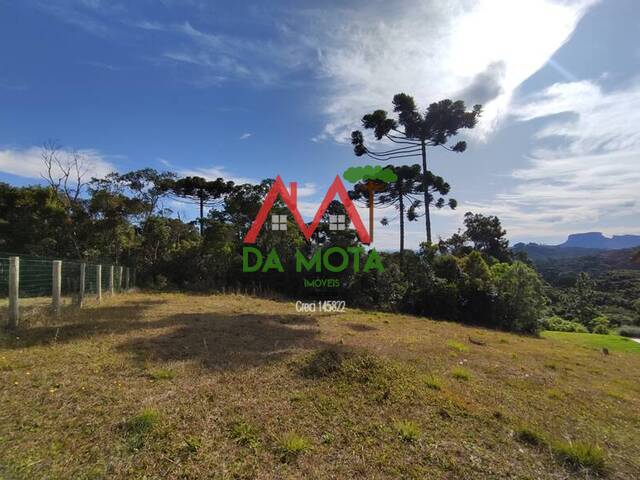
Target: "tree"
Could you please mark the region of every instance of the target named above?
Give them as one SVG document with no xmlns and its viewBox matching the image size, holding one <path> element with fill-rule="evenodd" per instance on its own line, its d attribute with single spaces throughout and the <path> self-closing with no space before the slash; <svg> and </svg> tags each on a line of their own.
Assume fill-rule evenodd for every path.
<svg viewBox="0 0 640 480">
<path fill-rule="evenodd" d="M 351 183 L 357 184 L 356 189 L 360 190 L 362 193 L 366 193 L 367 203 L 369 210 L 369 227 L 370 241 L 373 242 L 374 238 L 374 195 L 385 190 L 387 183 L 397 180 L 397 177 L 392 168 L 387 167 L 383 168 L 379 166 L 365 166 L 363 167 L 352 167 L 348 169 L 343 173 L 343 177 Z"/>
<path fill-rule="evenodd" d="M 93 178 L 91 181 L 91 187 L 95 189 L 101 189 L 120 194 L 127 195 L 136 200 L 140 203 L 142 220 L 145 221 L 156 212 L 160 199 L 167 194 L 176 176 L 174 172 L 159 172 L 151 168 L 146 168 L 121 174 L 114 172 L 109 174 L 101 179 Z"/>
<path fill-rule="evenodd" d="M 544 294 L 542 281 L 536 271 L 521 262 L 514 262 L 513 264 L 503 263 L 497 263 L 491 269 L 491 276 L 497 292 L 497 319 L 500 326 L 509 330 L 524 333 L 536 333 L 540 327 L 540 321 L 547 303 L 547 299 Z"/>
<path fill-rule="evenodd" d="M 426 172 L 426 182 L 424 179 L 424 173 L 421 177 L 421 187 L 417 190 L 423 191 L 426 186 L 427 192 L 426 196 L 428 203 L 427 208 L 423 214 L 419 214 L 418 211 L 422 202 L 418 200 L 414 201 L 407 212 L 408 219 L 411 221 L 415 220 L 421 216 L 426 214 L 431 206 L 437 209 L 440 209 L 446 206 L 453 210 L 457 207 L 457 200 L 451 198 L 447 200 L 444 197 L 450 192 L 450 186 L 442 177 L 435 175 L 430 171 Z"/>
<path fill-rule="evenodd" d="M 506 232 L 502 227 L 499 218 L 495 216 L 488 216 L 467 212 L 464 218 L 464 222 L 466 229 L 463 235 L 466 241 L 471 241 L 474 245 L 474 249 L 504 262 L 510 260 L 509 242 L 506 238 Z"/>
<path fill-rule="evenodd" d="M 420 191 L 422 183 L 422 178 L 420 172 L 420 167 L 417 163 L 412 166 L 397 166 L 392 168 L 397 178 L 394 182 L 389 183 L 387 190 L 379 196 L 378 204 L 387 206 L 392 205 L 399 211 L 400 231 L 400 257 L 402 262 L 404 257 L 405 217 L 407 213 L 406 207 L 408 203 L 412 209 L 417 201 L 415 197 Z M 387 224 L 386 219 L 383 219 L 383 224 Z M 410 221 L 416 218 L 409 218 Z"/>
<path fill-rule="evenodd" d="M 233 191 L 234 185 L 231 181 L 225 182 L 221 177 L 211 182 L 205 179 L 197 176 L 192 177 L 188 176 L 174 181 L 164 181 L 164 189 L 178 199 L 185 199 L 190 202 L 196 202 L 199 206 L 199 216 L 200 234 L 203 235 L 205 222 L 204 211 L 204 207 L 214 207 L 221 206 L 223 197 L 227 194 Z"/>
<path fill-rule="evenodd" d="M 427 164 L 426 151 L 427 147 L 438 146 L 454 152 L 464 152 L 467 145 L 465 141 L 460 141 L 450 148 L 446 145 L 450 137 L 456 136 L 461 128 L 474 128 L 481 113 L 481 105 L 475 105 L 471 111 L 467 111 L 464 101 L 454 101 L 447 99 L 431 104 L 423 114 L 419 112 L 412 97 L 403 93 L 394 96 L 393 101 L 394 112 L 398 114 L 398 119 L 390 118 L 385 110 L 377 110 L 362 117 L 363 129 L 372 130 L 377 141 L 384 140 L 398 145 L 382 151 L 373 150 L 366 145 L 363 133 L 358 130 L 352 132 L 351 137 L 355 155 L 360 156 L 367 155 L 375 160 L 384 161 L 400 158 L 421 157 L 424 188 L 423 193 L 425 209 L 425 222 L 427 241 L 431 244 L 432 238 L 427 181 Z"/>
<path fill-rule="evenodd" d="M 576 280 L 575 286 L 570 292 L 570 297 L 569 301 L 573 314 L 577 320 L 590 329 L 592 320 L 597 316 L 597 311 L 595 307 L 594 297 L 594 290 L 595 284 L 587 272 L 580 272 Z"/>
</svg>

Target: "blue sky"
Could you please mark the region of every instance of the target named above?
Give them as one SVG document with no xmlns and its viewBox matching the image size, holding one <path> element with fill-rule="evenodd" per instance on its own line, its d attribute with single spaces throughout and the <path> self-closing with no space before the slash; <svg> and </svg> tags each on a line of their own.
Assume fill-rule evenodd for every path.
<svg viewBox="0 0 640 480">
<path fill-rule="evenodd" d="M 610 234 L 640 232 L 640 6 L 632 0 L 600 1 L 504 0 L 321 2 L 304 1 L 234 2 L 159 0 L 124 2 L 97 0 L 0 0 L 0 180 L 20 185 L 40 182 L 39 146 L 47 139 L 57 139 L 67 150 L 81 150 L 97 174 L 149 166 L 189 174 L 252 181 L 281 174 L 285 182 L 298 181 L 301 207 L 310 218 L 332 178 L 349 166 L 371 162 L 354 157 L 345 139 L 364 113 L 376 108 L 390 109 L 392 95 L 402 91 L 414 95 L 420 106 L 448 97 L 486 105 L 479 127 L 465 136 L 470 147 L 461 155 L 438 150 L 428 153 L 431 168 L 450 182 L 459 209 L 434 214 L 434 235 L 445 237 L 456 231 L 466 210 L 500 216 L 512 241 L 561 242 L 568 233 L 598 230 Z M 376 228 L 376 247 L 397 247 L 397 231 L 393 226 Z M 424 239 L 422 221 L 410 224 L 407 245 L 415 246 Z M 168 205 L 189 216 L 183 206 Z M 396 218 L 392 210 L 378 215 Z"/>
</svg>

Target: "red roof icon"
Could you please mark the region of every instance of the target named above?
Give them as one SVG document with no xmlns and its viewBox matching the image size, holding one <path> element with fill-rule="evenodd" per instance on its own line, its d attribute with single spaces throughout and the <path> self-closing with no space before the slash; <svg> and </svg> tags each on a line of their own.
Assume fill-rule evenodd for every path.
<svg viewBox="0 0 640 480">
<path fill-rule="evenodd" d="M 269 212 L 279 195 L 292 214 L 305 239 L 309 240 L 319 224 L 323 215 L 337 194 L 345 208 L 346 212 L 354 226 L 361 243 L 370 244 L 370 236 L 363 223 L 340 177 L 336 176 L 328 190 L 311 224 L 307 225 L 298 210 L 297 205 L 297 182 L 290 182 L 290 191 L 287 190 L 281 177 L 277 176 L 275 181 L 267 195 L 263 204 L 243 241 L 246 244 L 252 244 L 256 242 L 259 233 L 268 216 Z"/>
</svg>

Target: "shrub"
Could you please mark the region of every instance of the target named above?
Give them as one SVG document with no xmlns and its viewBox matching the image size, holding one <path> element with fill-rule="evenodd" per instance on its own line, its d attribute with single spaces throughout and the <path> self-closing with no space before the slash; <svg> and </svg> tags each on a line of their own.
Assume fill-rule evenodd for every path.
<svg viewBox="0 0 640 480">
<path fill-rule="evenodd" d="M 640 327 L 636 326 L 626 325 L 621 327 L 618 331 L 619 335 L 627 337 L 631 337 L 640 338 Z"/>
<path fill-rule="evenodd" d="M 571 443 L 569 442 L 556 442 L 552 447 L 555 454 L 562 460 L 566 462 L 574 468 L 587 468 L 598 473 L 603 473 L 605 464 L 603 450 L 597 446 L 582 442 Z"/>
<path fill-rule="evenodd" d="M 417 441 L 421 433 L 419 426 L 415 423 L 408 420 L 403 421 L 399 421 L 394 424 L 395 429 L 400 437 L 404 442 L 412 442 Z"/>
<path fill-rule="evenodd" d="M 310 448 L 311 444 L 306 438 L 293 432 L 287 432 L 279 441 L 278 449 L 283 462 L 288 462 L 295 459 Z"/>
<path fill-rule="evenodd" d="M 604 316 L 598 316 L 591 321 L 591 329 L 593 333 L 598 334 L 609 334 L 609 326 L 610 326 L 608 317 Z"/>
<path fill-rule="evenodd" d="M 583 325 L 579 323 L 571 321 L 566 320 L 558 316 L 553 316 L 545 319 L 543 323 L 544 328 L 551 331 L 568 332 L 584 333 L 588 333 L 587 328 Z"/>
<path fill-rule="evenodd" d="M 498 297 L 497 308 L 497 320 L 500 325 L 510 330 L 525 333 L 536 333 L 540 327 L 540 315 L 548 301 L 543 293 L 543 284 L 537 272 L 522 262 L 514 262 L 513 264 L 499 263 L 491 267 L 492 278 L 497 290 Z"/>
</svg>

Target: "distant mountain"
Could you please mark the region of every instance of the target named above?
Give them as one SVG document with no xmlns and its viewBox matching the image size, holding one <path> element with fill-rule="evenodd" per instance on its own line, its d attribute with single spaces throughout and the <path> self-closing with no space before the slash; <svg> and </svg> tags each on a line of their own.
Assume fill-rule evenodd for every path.
<svg viewBox="0 0 640 480">
<path fill-rule="evenodd" d="M 640 247 L 640 235 L 615 235 L 610 238 L 605 236 L 600 232 L 590 232 L 586 233 L 571 234 L 565 242 L 558 245 L 545 245 L 533 243 L 521 243 L 515 244 L 512 248 L 514 252 L 522 251 L 527 253 L 530 258 L 534 261 L 570 258 L 599 255 L 608 251 L 616 250 L 631 249 L 636 247 Z"/>
<path fill-rule="evenodd" d="M 600 232 L 590 232 L 569 235 L 567 241 L 557 246 L 563 248 L 572 247 L 598 249 L 611 250 L 631 248 L 640 246 L 640 235 L 615 235 L 610 238 L 605 236 Z"/>
</svg>

